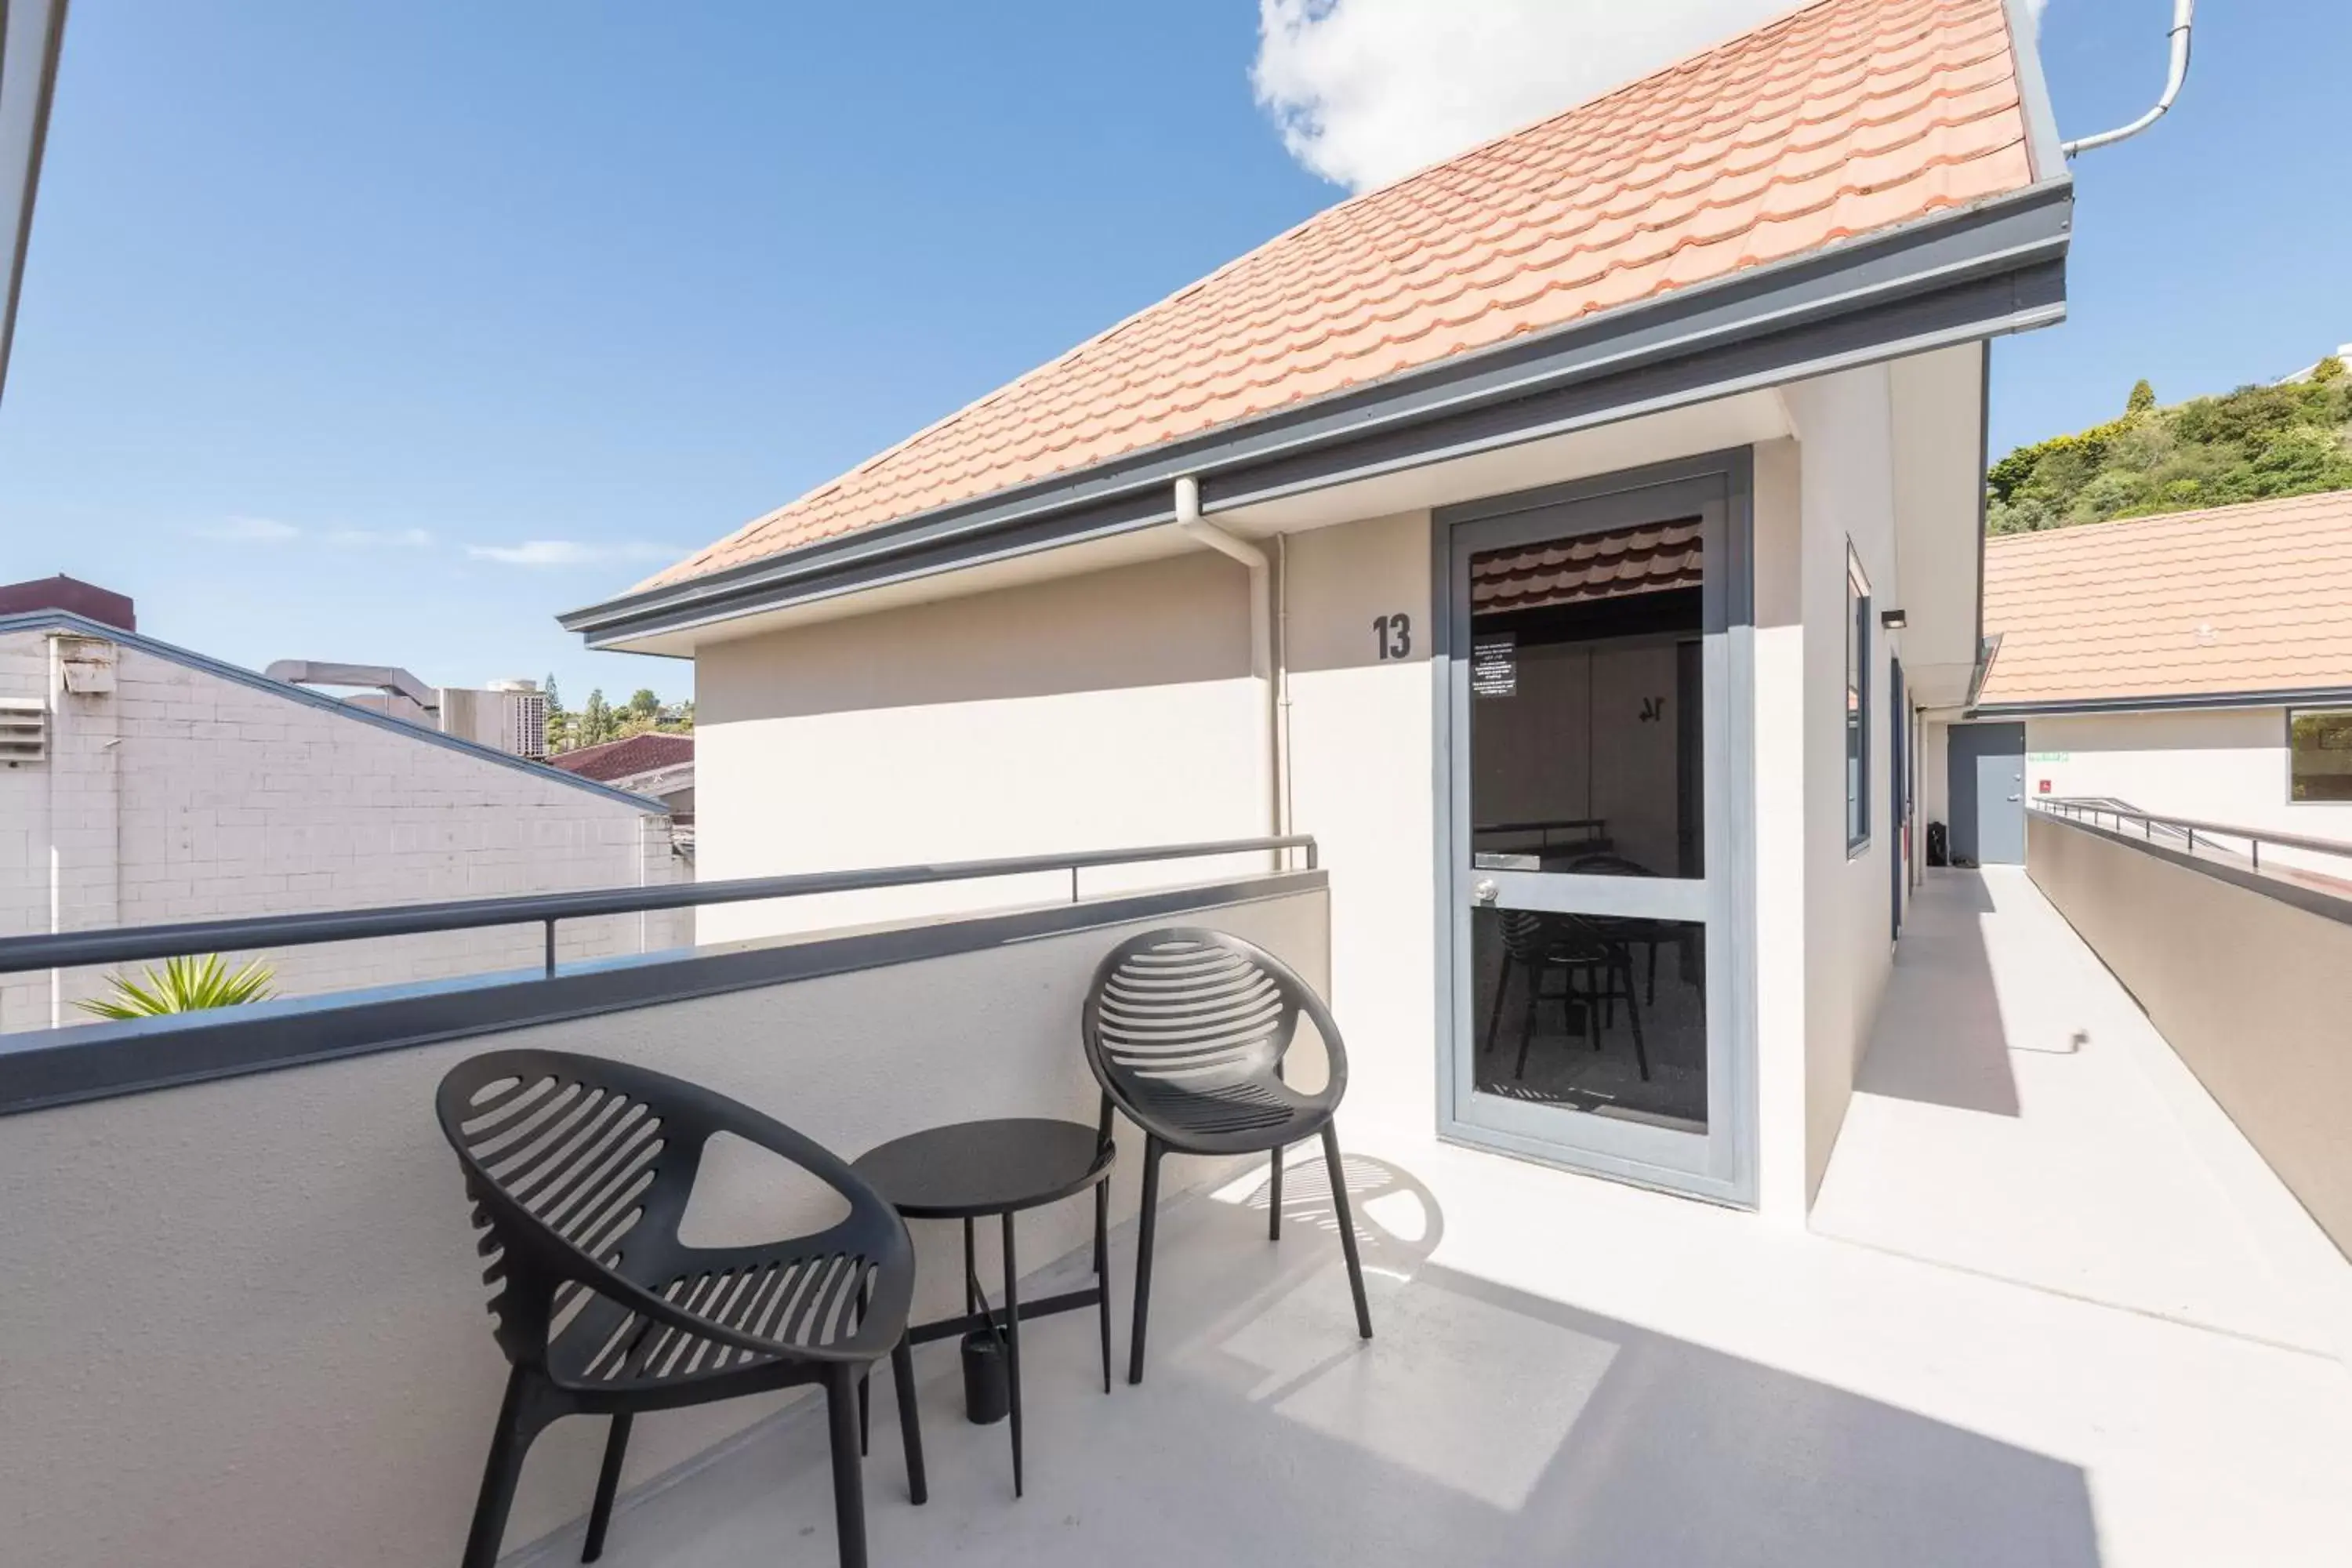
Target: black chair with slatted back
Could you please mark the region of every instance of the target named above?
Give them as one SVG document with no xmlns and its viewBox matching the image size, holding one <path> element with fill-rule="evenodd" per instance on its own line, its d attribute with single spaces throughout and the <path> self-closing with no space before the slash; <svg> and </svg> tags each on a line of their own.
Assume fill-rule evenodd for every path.
<svg viewBox="0 0 2352 1568">
<path fill-rule="evenodd" d="M 497 1340 L 511 1368 L 465 1556 L 465 1568 L 490 1568 L 498 1554 L 522 1460 L 539 1432 L 565 1415 L 605 1415 L 612 1420 L 582 1560 L 600 1556 L 635 1414 L 821 1384 L 828 1403 L 841 1563 L 849 1568 L 866 1563 L 856 1399 L 871 1364 L 891 1356 L 912 1500 L 924 1501 L 925 1487 L 906 1327 L 913 1280 L 912 1245 L 898 1214 L 841 1160 L 787 1126 L 704 1088 L 635 1066 L 543 1050 L 496 1051 L 461 1063 L 442 1080 L 436 1105 L 442 1128 L 459 1157 L 487 1268 Z M 847 1205 L 847 1215 L 816 1233 L 750 1247 L 688 1247 L 678 1234 L 709 1139 L 723 1131 L 783 1157 L 829 1187 Z"/>
<path fill-rule="evenodd" d="M 1103 1092 L 1103 1131 L 1108 1136 L 1114 1107 L 1146 1134 L 1129 1382 L 1142 1381 L 1160 1159 L 1168 1152 L 1209 1155 L 1272 1154 L 1269 1239 L 1279 1239 L 1284 1149 L 1320 1134 L 1360 1337 L 1373 1337 L 1333 1116 L 1347 1087 L 1347 1059 L 1339 1029 L 1316 992 L 1281 961 L 1245 940 L 1212 930 L 1173 927 L 1132 938 L 1113 950 L 1097 969 L 1081 1019 L 1086 1058 Z M 1315 1093 L 1301 1093 L 1284 1081 L 1282 1064 L 1304 1016 L 1323 1041 L 1328 1063 L 1327 1083 Z"/>
</svg>

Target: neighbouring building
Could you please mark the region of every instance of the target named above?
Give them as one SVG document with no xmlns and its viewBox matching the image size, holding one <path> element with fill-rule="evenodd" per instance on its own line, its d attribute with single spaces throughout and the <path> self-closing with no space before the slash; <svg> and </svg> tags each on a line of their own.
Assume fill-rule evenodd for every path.
<svg viewBox="0 0 2352 1568">
<path fill-rule="evenodd" d="M 69 611 L 47 609 L 0 616 L 0 932 L 17 934 L 684 880 L 688 874 L 661 803 L 373 712 Z M 281 993 L 297 994 L 521 966 L 541 961 L 538 927 L 289 948 L 267 953 Z M 677 945 L 690 939 L 690 914 L 680 912 L 572 921 L 560 928 L 562 957 L 584 958 Z M 0 984 L 0 1030 L 37 1028 L 79 1017 L 71 1002 L 101 990 L 102 975 L 70 972 L 59 977 L 16 976 Z"/>
<path fill-rule="evenodd" d="M 620 740 L 553 754 L 547 760 L 558 769 L 622 790 L 660 800 L 681 837 L 689 842 L 694 820 L 694 736 L 690 733 L 647 731 Z"/>
<path fill-rule="evenodd" d="M 263 672 L 271 679 L 299 686 L 347 689 L 352 694 L 338 699 L 345 703 L 520 756 L 541 760 L 547 754 L 547 700 L 535 680 L 521 679 L 497 680 L 485 689 L 430 688 L 403 668 L 300 660 L 275 661 Z"/>
<path fill-rule="evenodd" d="M 1926 784 L 1930 818 L 1949 821 L 1954 855 L 1965 859 L 2022 860 L 2024 801 L 2036 797 L 2102 799 L 2146 812 L 2352 843 L 2352 492 L 2336 492 L 1994 538 L 1986 549 L 1985 630 L 1997 646 L 1969 721 L 1930 732 Z M 2291 848 L 2263 851 L 2287 862 L 2300 858 Z"/>
<path fill-rule="evenodd" d="M 1330 883 L 1330 986 L 1352 1050 L 1350 1114 L 1787 1216 L 1804 1213 L 1840 1128 L 1914 873 L 1917 729 L 1968 702 L 1978 673 L 1987 339 L 2061 320 L 2073 186 L 2051 126 L 2022 0 L 1827 0 L 1621 89 L 1328 211 L 623 595 L 563 618 L 592 645 L 696 659 L 698 857 L 709 878 L 1301 832 L 1315 835 Z M 1050 881 L 712 909 L 703 929 L 726 938 L 1058 895 Z"/>
</svg>

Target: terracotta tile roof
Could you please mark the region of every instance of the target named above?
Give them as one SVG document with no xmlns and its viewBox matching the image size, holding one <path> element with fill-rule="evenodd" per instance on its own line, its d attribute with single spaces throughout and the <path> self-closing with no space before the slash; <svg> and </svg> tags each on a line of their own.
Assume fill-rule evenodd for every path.
<svg viewBox="0 0 2352 1568">
<path fill-rule="evenodd" d="M 624 739 L 554 754 L 548 759 L 556 767 L 591 780 L 607 782 L 693 762 L 694 736 L 649 731 Z"/>
<path fill-rule="evenodd" d="M 1570 110 L 1330 209 L 638 586 L 675 582 L 1072 470 L 1310 400 L 2027 186 L 2027 132 L 2002 0 L 1826 0 Z"/>
<path fill-rule="evenodd" d="M 1493 614 L 1702 585 L 1702 527 L 1696 521 L 1637 527 L 1580 536 L 1570 541 L 1495 550 L 1474 554 L 1469 563 L 1473 613 Z"/>
<path fill-rule="evenodd" d="M 2335 493 L 1995 538 L 1986 545 L 1984 626 L 2002 640 L 1980 695 L 1985 704 L 2039 703 L 2352 686 L 2352 492 Z"/>
</svg>

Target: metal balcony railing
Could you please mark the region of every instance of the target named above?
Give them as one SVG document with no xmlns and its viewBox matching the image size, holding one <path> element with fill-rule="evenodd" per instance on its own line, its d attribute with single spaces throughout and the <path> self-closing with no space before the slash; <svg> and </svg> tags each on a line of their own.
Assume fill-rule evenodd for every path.
<svg viewBox="0 0 2352 1568">
<path fill-rule="evenodd" d="M 2184 845 L 2190 855 L 2199 851 L 2200 834 L 2206 849 L 2236 852 L 2230 840 L 2242 840 L 2252 868 L 2260 871 L 2262 846 L 2265 845 L 2342 858 L 2346 873 L 2352 876 L 2352 843 L 2337 840 L 2147 812 L 2107 797 L 2038 797 L 2032 803 L 2036 808 L 2063 818 L 2102 826 L 2101 818 L 2110 819 L 2116 833 L 2136 833 L 2151 843 L 2161 837 Z"/>
<path fill-rule="evenodd" d="M 259 917 L 71 931 L 0 939 L 0 975 L 183 956 L 529 924 L 544 927 L 544 975 L 556 973 L 556 931 L 560 921 L 682 908 L 1067 871 L 1071 903 L 1080 900 L 1079 873 L 1088 868 L 1300 849 L 1307 870 L 1318 868 L 1318 842 L 1306 834 L 680 884 L 499 897 Z"/>
</svg>

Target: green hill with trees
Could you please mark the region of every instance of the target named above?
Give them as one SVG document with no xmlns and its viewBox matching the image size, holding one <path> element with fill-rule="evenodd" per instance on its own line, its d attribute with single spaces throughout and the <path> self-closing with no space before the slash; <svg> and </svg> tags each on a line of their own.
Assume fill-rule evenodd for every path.
<svg viewBox="0 0 2352 1568">
<path fill-rule="evenodd" d="M 1987 531 L 2005 534 L 2352 488 L 2352 382 L 2341 359 L 2329 356 L 2304 382 L 2242 387 L 2229 394 L 2159 407 L 2147 380 L 2134 385 L 2122 418 L 2016 449 L 1990 468 L 1988 477 Z"/>
</svg>

